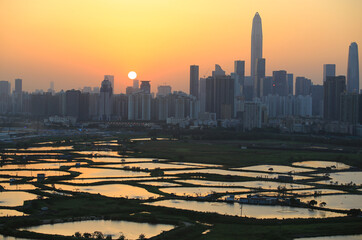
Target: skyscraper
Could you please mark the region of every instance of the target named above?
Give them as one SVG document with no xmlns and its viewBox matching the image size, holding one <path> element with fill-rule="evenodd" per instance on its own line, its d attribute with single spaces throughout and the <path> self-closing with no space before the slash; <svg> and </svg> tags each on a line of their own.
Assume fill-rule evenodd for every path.
<svg viewBox="0 0 362 240">
<path fill-rule="evenodd" d="M 220 65 L 216 64 L 215 65 L 215 69 L 216 70 L 212 71 L 212 77 L 225 76 L 225 72 L 221 67 Z"/>
<path fill-rule="evenodd" d="M 0 81 L 0 96 L 7 95 L 5 96 L 9 96 L 10 94 L 10 83 L 7 81 Z"/>
<path fill-rule="evenodd" d="M 160 85 L 162 86 L 158 86 L 158 89 L 157 96 L 165 96 L 169 94 L 171 94 L 171 88 L 172 90 L 171 86 L 167 85 Z"/>
<path fill-rule="evenodd" d="M 230 119 L 233 117 L 234 113 L 234 79 L 233 79 L 229 76 L 218 76 L 214 77 L 214 107 L 217 119 Z"/>
<path fill-rule="evenodd" d="M 214 77 L 207 77 L 205 80 L 205 112 L 211 113 L 215 113 L 215 109 L 214 98 L 215 94 L 214 89 Z"/>
<path fill-rule="evenodd" d="M 262 83 L 263 85 L 263 80 L 265 77 L 265 59 L 263 58 L 257 58 L 256 61 L 256 66 L 254 80 L 254 95 L 253 93 L 254 98 L 260 98 L 263 94 L 263 88 Z"/>
<path fill-rule="evenodd" d="M 268 96 L 268 95 L 273 93 L 273 77 L 269 76 L 267 76 L 263 79 L 263 83 L 262 92 L 263 92 L 262 96 Z"/>
<path fill-rule="evenodd" d="M 141 81 L 140 90 L 147 94 L 150 94 L 151 92 L 151 88 L 150 81 Z"/>
<path fill-rule="evenodd" d="M 323 106 L 324 92 L 323 85 L 313 85 L 311 86 L 312 100 L 312 115 L 315 116 L 323 116 Z"/>
<path fill-rule="evenodd" d="M 54 90 L 54 82 L 52 80 L 50 83 L 50 88 L 53 93 Z"/>
<path fill-rule="evenodd" d="M 280 96 L 287 96 L 288 94 L 288 90 L 287 75 L 286 71 L 282 70 L 278 71 L 273 71 L 273 94 L 276 94 Z"/>
<path fill-rule="evenodd" d="M 190 68 L 190 95 L 192 95 L 198 98 L 199 92 L 199 66 L 197 65 L 191 65 Z"/>
<path fill-rule="evenodd" d="M 341 111 L 340 116 L 340 121 L 345 122 L 347 122 L 353 124 L 357 124 L 359 119 L 359 107 L 360 109 L 359 102 L 359 94 L 357 93 L 342 93 L 340 99 L 341 104 L 340 111 Z"/>
<path fill-rule="evenodd" d="M 22 91 L 22 79 L 15 79 L 15 92 L 17 93 L 21 93 Z"/>
<path fill-rule="evenodd" d="M 295 94 L 296 96 L 303 95 L 303 96 L 310 95 L 311 93 L 311 88 L 312 84 L 311 80 L 304 77 L 296 77 Z"/>
<path fill-rule="evenodd" d="M 74 117 L 78 119 L 79 115 L 80 107 L 80 97 L 81 93 L 79 90 L 75 90 L 74 89 L 70 90 L 67 90 L 65 94 L 65 112 L 66 116 L 70 116 Z"/>
<path fill-rule="evenodd" d="M 347 74 L 347 88 L 348 92 L 353 93 L 359 93 L 359 67 L 358 50 L 358 46 L 356 42 L 352 42 L 349 47 L 348 65 Z"/>
<path fill-rule="evenodd" d="M 13 93 L 13 112 L 16 113 L 20 113 L 22 110 L 22 79 L 15 79 L 15 89 Z"/>
<path fill-rule="evenodd" d="M 254 77 L 255 75 L 256 65 L 256 61 L 258 58 L 262 58 L 262 24 L 260 16 L 258 12 L 254 15 L 252 27 L 251 42 L 251 67 L 250 76 Z"/>
<path fill-rule="evenodd" d="M 328 76 L 330 76 L 334 77 L 335 75 L 336 65 L 334 64 L 324 64 L 323 67 L 323 83 L 325 82 Z"/>
<path fill-rule="evenodd" d="M 245 61 L 237 60 L 235 61 L 234 62 L 234 73 L 236 73 L 238 77 L 239 83 L 242 87 L 244 85 L 245 71 Z"/>
<path fill-rule="evenodd" d="M 289 95 L 293 95 L 293 87 L 294 89 L 293 79 L 294 77 L 292 73 L 288 73 L 287 75 L 288 83 L 288 93 Z"/>
<path fill-rule="evenodd" d="M 252 101 L 254 88 L 253 85 L 253 76 L 246 76 L 244 80 L 244 84 L 243 95 L 245 96 L 245 100 L 250 101 Z"/>
<path fill-rule="evenodd" d="M 105 79 L 102 83 L 100 91 L 99 100 L 100 98 L 99 105 L 99 119 L 102 121 L 109 121 L 111 117 L 112 102 L 111 100 L 113 92 L 112 86 L 110 81 Z"/>
<path fill-rule="evenodd" d="M 324 83 L 324 115 L 324 119 L 327 120 L 334 120 L 338 121 L 340 118 L 341 95 L 346 89 L 346 83 L 345 76 L 341 76 L 331 77 L 329 76 Z"/>
<path fill-rule="evenodd" d="M 200 78 L 199 92 L 200 106 L 200 112 L 205 112 L 206 110 L 205 111 L 206 101 L 206 78 Z"/>
<path fill-rule="evenodd" d="M 139 80 L 135 79 L 133 81 L 133 89 L 139 89 Z"/>
<path fill-rule="evenodd" d="M 113 93 L 114 93 L 114 76 L 112 75 L 104 75 L 104 80 L 107 80 L 111 82 L 111 85 Z"/>
<path fill-rule="evenodd" d="M 2 114 L 8 112 L 10 107 L 10 91 L 11 87 L 9 82 L 7 81 L 0 81 L 0 114 Z"/>
<path fill-rule="evenodd" d="M 151 120 L 151 102 L 152 98 L 151 94 L 142 92 L 137 92 L 132 94 L 128 95 L 128 120 L 141 120 L 145 121 L 147 120 Z"/>
</svg>

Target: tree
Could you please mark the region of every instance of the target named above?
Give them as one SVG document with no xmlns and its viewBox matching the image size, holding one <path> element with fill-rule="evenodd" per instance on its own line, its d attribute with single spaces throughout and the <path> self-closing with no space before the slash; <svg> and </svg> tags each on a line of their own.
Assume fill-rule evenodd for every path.
<svg viewBox="0 0 362 240">
<path fill-rule="evenodd" d="M 348 215 L 354 216 L 358 216 L 361 215 L 362 211 L 361 213 L 361 209 L 351 209 L 348 211 Z"/>
<path fill-rule="evenodd" d="M 103 233 L 99 231 L 95 231 L 92 236 L 93 236 L 94 239 L 104 239 L 104 237 Z"/>
<path fill-rule="evenodd" d="M 78 238 L 82 237 L 81 236 L 81 233 L 79 232 L 75 232 L 74 236 Z"/>
<path fill-rule="evenodd" d="M 309 201 L 308 205 L 313 207 L 314 206 L 318 203 L 317 202 L 316 200 L 313 200 Z"/>
<path fill-rule="evenodd" d="M 156 168 L 152 170 L 151 169 L 150 175 L 153 177 L 163 176 L 164 175 L 164 171 L 162 170 L 158 167 L 159 168 Z"/>
<path fill-rule="evenodd" d="M 87 238 L 85 239 L 90 238 L 91 238 L 92 234 L 88 233 L 83 233 L 83 238 Z"/>
<path fill-rule="evenodd" d="M 138 240 L 142 240 L 146 239 L 145 235 L 144 234 L 140 234 Z"/>
<path fill-rule="evenodd" d="M 121 232 L 119 233 L 121 234 L 118 239 L 119 240 L 126 240 L 125 235 Z"/>
</svg>

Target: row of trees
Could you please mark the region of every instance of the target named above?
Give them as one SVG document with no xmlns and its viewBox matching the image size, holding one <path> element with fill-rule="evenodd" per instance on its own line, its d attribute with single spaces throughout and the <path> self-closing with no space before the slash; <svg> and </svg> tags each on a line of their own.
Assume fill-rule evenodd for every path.
<svg viewBox="0 0 362 240">
<path fill-rule="evenodd" d="M 86 232 L 84 233 L 77 232 L 72 236 L 80 239 L 89 239 L 106 240 L 112 240 L 112 236 L 110 235 L 105 236 L 101 231 L 96 231 L 93 233 L 88 233 Z M 126 239 L 125 235 L 121 232 L 119 238 L 118 236 L 117 240 L 126 240 Z M 137 240 L 145 240 L 146 238 L 144 234 L 140 234 Z"/>
</svg>

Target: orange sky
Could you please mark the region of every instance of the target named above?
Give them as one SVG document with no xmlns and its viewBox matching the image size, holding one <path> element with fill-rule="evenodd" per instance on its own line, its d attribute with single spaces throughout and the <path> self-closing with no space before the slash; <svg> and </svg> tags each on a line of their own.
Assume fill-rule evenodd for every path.
<svg viewBox="0 0 362 240">
<path fill-rule="evenodd" d="M 197 63 L 200 67 L 200 76 L 210 75 L 215 63 L 220 64 L 229 74 L 233 69 L 233 60 L 240 59 L 246 61 L 246 74 L 250 73 L 250 46 L 252 18 L 257 10 L 261 14 L 263 30 L 263 55 L 266 59 L 267 76 L 274 70 L 286 70 L 298 76 L 306 76 L 317 84 L 322 82 L 322 64 L 335 62 L 337 75 L 346 75 L 348 47 L 353 40 L 362 46 L 362 0 L 259 0 L 255 1 L 229 0 L 134 0 L 0 0 L 0 80 L 11 81 L 13 87 L 15 78 L 22 78 L 24 90 L 49 89 L 49 81 L 54 81 L 56 90 L 78 88 L 85 86 L 99 86 L 105 74 L 115 75 L 115 93 L 124 92 L 126 86 L 132 85 L 126 74 L 132 70 L 136 71 L 140 80 L 151 80 L 152 91 L 156 91 L 157 86 L 164 83 L 169 84 L 176 90 L 189 91 L 189 65 Z"/>
</svg>

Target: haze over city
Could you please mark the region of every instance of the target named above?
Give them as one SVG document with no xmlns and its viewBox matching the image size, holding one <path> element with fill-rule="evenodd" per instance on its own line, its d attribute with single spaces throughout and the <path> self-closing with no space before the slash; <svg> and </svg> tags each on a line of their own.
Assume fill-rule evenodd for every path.
<svg viewBox="0 0 362 240">
<path fill-rule="evenodd" d="M 228 74 L 233 71 L 234 60 L 246 60 L 246 75 L 250 75 L 250 49 L 252 20 L 255 12 L 259 12 L 262 20 L 263 32 L 263 56 L 266 60 L 266 75 L 270 76 L 274 70 L 286 70 L 297 76 L 305 76 L 317 84 L 322 84 L 323 64 L 330 63 L 336 64 L 336 75 L 347 75 L 348 48 L 351 42 L 362 43 L 362 33 L 360 29 L 362 22 L 360 13 L 362 2 L 357 0 L 339 1 L 260 1 L 253 3 L 246 1 L 127 1 L 0 1 L 0 27 L 3 33 L 0 37 L 0 80 L 12 81 L 16 78 L 23 78 L 23 90 L 48 89 L 51 81 L 55 83 L 55 90 L 99 86 L 105 74 L 115 75 L 115 93 L 124 92 L 126 87 L 133 84 L 127 76 L 128 72 L 133 71 L 137 72 L 139 80 L 151 80 L 154 92 L 157 86 L 165 83 L 172 86 L 173 90 L 189 91 L 189 66 L 196 63 L 200 68 L 200 77 L 210 76 L 215 64 L 219 64 Z"/>
</svg>

